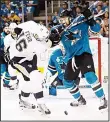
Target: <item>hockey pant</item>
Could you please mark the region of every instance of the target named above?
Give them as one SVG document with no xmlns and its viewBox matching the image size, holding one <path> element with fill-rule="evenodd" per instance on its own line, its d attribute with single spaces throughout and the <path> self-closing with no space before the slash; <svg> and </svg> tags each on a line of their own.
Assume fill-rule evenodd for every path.
<svg viewBox="0 0 110 122">
<path fill-rule="evenodd" d="M 24 83 L 21 87 L 21 96 L 22 96 L 24 100 L 28 98 L 31 92 L 32 93 L 33 93 L 35 98 L 37 98 L 35 99 L 41 98 L 43 97 L 43 93 L 42 84 L 43 77 L 42 73 L 40 73 L 37 69 L 37 57 L 38 56 L 34 55 L 32 60 L 28 61 L 30 60 L 25 60 L 25 61 L 21 63 L 17 63 L 19 62 L 21 62 L 19 61 L 23 59 L 23 57 L 19 58 L 21 57 L 16 57 L 14 58 L 12 64 L 11 62 L 12 67 L 22 74 L 23 78 L 24 79 L 20 80 L 20 82 L 24 82 Z"/>
<path fill-rule="evenodd" d="M 95 75 L 95 71 L 93 59 L 91 54 L 85 52 L 84 54 L 83 52 L 83 54 L 79 56 L 75 56 L 75 61 L 76 65 L 81 71 L 82 75 L 84 75 L 84 76 L 89 84 L 90 84 L 94 92 L 98 98 L 103 98 L 104 96 L 103 88 L 102 88 L 101 84 L 98 80 L 97 76 Z M 66 70 L 65 68 L 64 80 L 63 84 L 64 84 L 66 88 L 68 88 L 70 92 L 75 99 L 79 99 L 81 95 L 79 89 L 75 84 L 75 80 L 78 75 L 77 70 L 77 68 L 74 72 L 72 67 L 73 63 L 72 65 L 72 60 L 71 60 L 67 63 Z"/>
</svg>

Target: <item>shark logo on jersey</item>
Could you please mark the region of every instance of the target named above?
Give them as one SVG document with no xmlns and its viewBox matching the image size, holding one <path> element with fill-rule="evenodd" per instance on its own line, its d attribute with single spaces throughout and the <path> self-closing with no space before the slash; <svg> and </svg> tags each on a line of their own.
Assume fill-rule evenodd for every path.
<svg viewBox="0 0 110 122">
<path fill-rule="evenodd" d="M 71 45 L 77 44 L 76 43 L 77 41 L 81 39 L 81 30 L 77 30 L 79 29 L 76 30 L 72 32 L 69 30 L 66 32 L 69 34 L 65 34 L 65 37 L 68 39 L 65 41 L 70 40 L 72 41 Z"/>
</svg>

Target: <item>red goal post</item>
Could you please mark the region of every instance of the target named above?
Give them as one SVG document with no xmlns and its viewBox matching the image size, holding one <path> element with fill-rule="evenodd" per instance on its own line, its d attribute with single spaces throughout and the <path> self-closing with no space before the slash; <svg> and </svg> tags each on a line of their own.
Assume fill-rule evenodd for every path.
<svg viewBox="0 0 110 122">
<path fill-rule="evenodd" d="M 97 71 L 98 69 L 98 75 L 97 73 L 99 81 L 102 83 L 102 72 L 101 74 L 102 70 L 101 66 L 102 68 L 101 61 L 101 38 L 97 37 L 90 37 L 89 39 L 90 43 L 92 41 L 97 41 L 97 51 L 98 55 L 97 53 L 98 57 L 98 61 L 97 59 L 98 66 Z"/>
</svg>

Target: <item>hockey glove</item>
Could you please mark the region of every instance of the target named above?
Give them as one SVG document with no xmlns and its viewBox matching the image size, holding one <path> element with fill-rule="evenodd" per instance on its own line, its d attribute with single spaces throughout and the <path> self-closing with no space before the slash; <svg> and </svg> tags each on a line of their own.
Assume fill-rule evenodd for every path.
<svg viewBox="0 0 110 122">
<path fill-rule="evenodd" d="M 9 63 L 10 61 L 9 48 L 11 47 L 8 47 L 6 51 L 4 53 L 4 58 L 5 62 Z"/>
<path fill-rule="evenodd" d="M 91 26 L 93 26 L 97 23 L 96 22 L 93 17 L 92 12 L 90 11 L 91 10 L 86 8 L 82 13 L 85 17 L 87 19 L 86 23 Z"/>
</svg>

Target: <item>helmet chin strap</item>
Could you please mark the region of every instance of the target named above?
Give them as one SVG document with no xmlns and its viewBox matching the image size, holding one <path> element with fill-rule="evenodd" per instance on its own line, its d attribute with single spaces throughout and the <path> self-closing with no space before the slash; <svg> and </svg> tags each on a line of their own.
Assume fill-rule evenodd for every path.
<svg viewBox="0 0 110 122">
<path fill-rule="evenodd" d="M 11 35 L 13 39 L 17 39 L 17 34 L 13 32 L 12 34 L 11 32 Z"/>
</svg>

